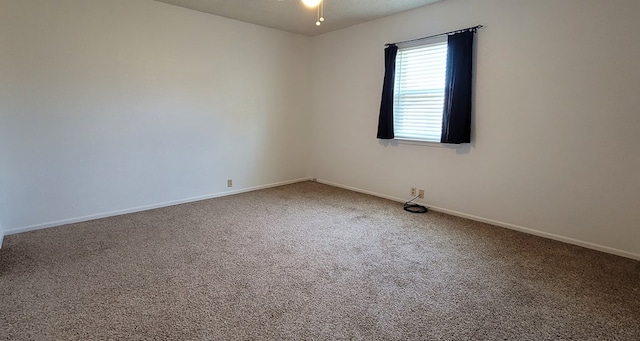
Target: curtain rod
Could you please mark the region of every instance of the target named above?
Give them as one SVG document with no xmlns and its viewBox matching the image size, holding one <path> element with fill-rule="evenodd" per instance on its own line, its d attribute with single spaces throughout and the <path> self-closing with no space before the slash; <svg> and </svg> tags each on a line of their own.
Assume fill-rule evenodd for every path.
<svg viewBox="0 0 640 341">
<path fill-rule="evenodd" d="M 386 46 L 393 45 L 411 42 L 427 39 L 442 36 L 447 35 L 469 31 L 473 30 L 474 31 L 478 29 L 483 27 L 483 25 L 478 25 L 476 26 L 467 28 L 448 32 L 438 34 L 419 38 L 403 41 L 392 43 L 388 43 L 384 45 Z"/>
</svg>

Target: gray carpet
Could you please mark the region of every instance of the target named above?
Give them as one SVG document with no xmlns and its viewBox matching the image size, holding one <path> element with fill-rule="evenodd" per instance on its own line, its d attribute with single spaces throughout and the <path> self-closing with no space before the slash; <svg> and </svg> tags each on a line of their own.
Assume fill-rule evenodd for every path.
<svg viewBox="0 0 640 341">
<path fill-rule="evenodd" d="M 502 340 L 640 340 L 640 262 L 434 212 L 415 214 L 404 212 L 401 204 L 312 182 L 303 183 L 9 236 L 0 252 L 0 338 L 10 340 L 111 339 L 229 340 L 233 339 Z"/>
</svg>

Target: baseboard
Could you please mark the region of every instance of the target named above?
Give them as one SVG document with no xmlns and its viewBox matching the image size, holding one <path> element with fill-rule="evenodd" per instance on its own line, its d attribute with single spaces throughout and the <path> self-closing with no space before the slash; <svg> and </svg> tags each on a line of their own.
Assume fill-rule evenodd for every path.
<svg viewBox="0 0 640 341">
<path fill-rule="evenodd" d="M 481 217 L 452 210 L 428 205 L 429 209 L 439 212 L 468 219 L 493 225 L 541 237 L 558 241 L 583 247 L 636 260 L 640 260 L 640 254 L 630 252 L 567 237 L 537 230 L 530 228 Z M 315 180 L 320 183 L 378 197 L 399 202 L 405 202 L 408 200 L 365 190 L 319 179 Z"/>
<path fill-rule="evenodd" d="M 4 236 L 4 230 L 2 226 L 0 224 L 0 250 L 2 247 Z"/>
<path fill-rule="evenodd" d="M 15 234 L 37 230 L 65 225 L 103 218 L 138 212 L 165 207 L 193 202 L 221 197 L 248 192 L 275 187 L 311 180 L 311 178 L 302 178 L 298 179 L 285 181 L 258 186 L 223 192 L 178 200 L 167 202 L 148 205 L 126 209 L 107 212 L 85 216 L 66 219 L 44 223 L 4 230 L 4 234 L 8 235 Z"/>
</svg>

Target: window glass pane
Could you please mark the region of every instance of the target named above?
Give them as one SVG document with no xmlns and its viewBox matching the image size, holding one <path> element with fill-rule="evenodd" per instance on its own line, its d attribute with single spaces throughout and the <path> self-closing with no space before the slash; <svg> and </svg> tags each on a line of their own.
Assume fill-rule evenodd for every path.
<svg viewBox="0 0 640 341">
<path fill-rule="evenodd" d="M 396 60 L 395 92 L 394 105 L 394 123 L 395 137 L 399 139 L 405 139 L 440 142 L 444 101 L 444 88 L 446 75 L 447 43 L 443 41 L 410 48 L 399 49 Z"/>
</svg>

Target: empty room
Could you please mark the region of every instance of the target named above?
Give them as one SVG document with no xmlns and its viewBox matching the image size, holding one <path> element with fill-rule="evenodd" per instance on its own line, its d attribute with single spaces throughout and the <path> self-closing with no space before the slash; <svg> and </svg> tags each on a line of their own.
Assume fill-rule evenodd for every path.
<svg viewBox="0 0 640 341">
<path fill-rule="evenodd" d="M 640 2 L 635 0 L 0 0 L 0 340 L 168 339 L 179 340 L 640 340 L 640 147 L 634 144 L 640 133 L 640 40 L 636 36 Z"/>
</svg>

